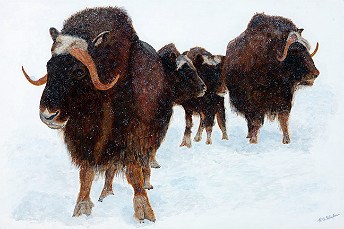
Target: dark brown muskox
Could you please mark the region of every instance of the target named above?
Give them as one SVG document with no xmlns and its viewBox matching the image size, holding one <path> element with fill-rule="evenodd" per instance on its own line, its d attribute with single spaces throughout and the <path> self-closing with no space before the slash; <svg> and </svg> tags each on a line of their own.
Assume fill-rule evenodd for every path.
<svg viewBox="0 0 344 229">
<path fill-rule="evenodd" d="M 228 139 L 226 128 L 226 123 L 224 102 L 224 98 L 218 95 L 217 92 L 220 85 L 220 78 L 222 67 L 224 57 L 219 55 L 213 55 L 203 48 L 195 47 L 186 52 L 185 53 L 193 63 L 199 75 L 206 84 L 207 90 L 205 94 L 201 97 L 190 99 L 181 103 L 185 111 L 185 115 L 186 125 L 184 135 L 181 146 L 191 147 L 191 139 L 192 117 L 193 114 L 200 114 L 200 122 L 197 134 L 194 139 L 197 143 L 202 139 L 202 133 L 205 127 L 207 135 L 206 144 L 212 144 L 211 135 L 215 117 L 216 114 L 218 124 L 222 132 L 222 139 Z"/>
<path fill-rule="evenodd" d="M 207 87 L 201 79 L 201 78 L 193 76 L 196 74 L 197 75 L 197 71 L 192 62 L 185 54 L 181 54 L 177 49 L 174 44 L 170 43 L 171 44 L 166 45 L 159 50 L 158 53 L 162 61 L 163 66 L 164 70 L 172 89 L 174 97 L 173 98 L 173 104 L 180 104 L 185 101 L 189 100 L 190 98 L 203 96 L 205 93 Z M 151 155 L 151 167 L 156 168 L 160 168 L 160 166 L 156 159 L 156 150 Z M 198 95 L 194 96 L 195 94 L 190 95 L 190 91 L 196 91 L 191 88 L 194 85 L 200 85 L 203 89 Z"/>
<path fill-rule="evenodd" d="M 229 91 L 230 101 L 235 110 L 240 113 L 246 118 L 248 126 L 248 137 L 251 143 L 258 143 L 258 130 L 263 124 L 265 115 L 272 119 L 277 116 L 283 133 L 283 143 L 287 145 L 290 141 L 288 130 L 288 121 L 292 105 L 293 94 L 300 85 L 312 85 L 314 80 L 318 77 L 319 73 L 312 59 L 318 48 L 318 43 L 315 51 L 311 55 L 309 43 L 301 36 L 303 29 L 298 29 L 291 20 L 281 17 L 262 14 L 256 14 L 249 23 L 246 30 L 240 35 L 228 44 L 222 75 L 222 79 Z"/>
<path fill-rule="evenodd" d="M 62 31 L 51 28 L 50 33 L 53 40 L 51 59 L 47 62 L 47 75 L 36 81 L 32 80 L 23 70 L 24 74 L 29 81 L 37 86 L 46 83 L 40 102 L 40 119 L 51 128 L 60 129 L 64 134 L 64 139 L 74 164 L 80 168 L 80 190 L 73 216 L 78 216 L 82 214 L 90 215 L 93 205 L 89 196 L 93 179 L 97 172 L 101 173 L 105 172 L 105 184 L 100 199 L 112 193 L 112 181 L 115 174 L 121 172 L 125 172 L 128 182 L 133 186 L 134 192 L 133 204 L 136 218 L 140 220 L 148 219 L 155 222 L 155 216 L 149 202 L 147 194 L 144 188 L 144 177 L 148 176 L 150 171 L 149 164 L 150 153 L 158 148 L 165 135 L 172 112 L 174 93 L 167 79 L 159 57 L 153 48 L 139 39 L 132 25 L 131 20 L 124 10 L 118 8 L 109 7 L 88 9 L 78 12 L 65 21 Z M 204 91 L 200 82 L 194 91 L 189 91 L 187 96 L 195 96 Z"/>
</svg>

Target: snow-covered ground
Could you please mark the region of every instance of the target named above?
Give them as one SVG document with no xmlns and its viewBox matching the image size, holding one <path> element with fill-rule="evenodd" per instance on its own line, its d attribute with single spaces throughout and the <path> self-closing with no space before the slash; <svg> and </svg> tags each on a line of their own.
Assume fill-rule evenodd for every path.
<svg viewBox="0 0 344 229">
<path fill-rule="evenodd" d="M 301 0 L 275 1 L 175 1 L 109 1 L 42 1 L 1 1 L 0 42 L 1 65 L 0 104 L 0 228 L 139 228 L 270 228 L 344 228 L 344 150 L 342 137 L 344 110 L 343 47 L 344 1 Z M 38 111 L 39 101 L 43 88 L 31 86 L 22 75 L 20 66 L 25 65 L 28 72 L 38 77 L 46 73 L 45 65 L 50 56 L 51 39 L 47 30 L 52 26 L 61 29 L 63 20 L 76 11 L 88 7 L 109 5 L 125 6 L 141 39 L 149 43 L 156 49 L 170 42 L 174 42 L 181 52 L 197 45 L 202 46 L 215 54 L 224 54 L 228 42 L 242 32 L 255 12 L 284 16 L 292 19 L 297 26 L 305 28 L 303 35 L 314 45 L 317 40 L 320 44 L 320 48 L 314 60 L 321 73 L 313 87 L 299 90 L 296 95 L 290 121 L 291 144 L 285 146 L 281 142 L 282 136 L 277 123 L 266 122 L 260 132 L 258 145 L 249 145 L 246 137 L 246 124 L 244 119 L 231 112 L 227 104 L 227 122 L 230 140 L 222 142 L 219 129 L 216 125 L 213 135 L 213 145 L 207 147 L 204 142 L 194 143 L 191 149 L 180 148 L 184 125 L 184 111 L 177 106 L 165 141 L 158 152 L 158 159 L 163 168 L 152 171 L 152 183 L 155 187 L 148 194 L 157 218 L 156 223 L 138 224 L 133 218 L 132 189 L 123 178 L 116 178 L 113 184 L 115 195 L 109 197 L 102 203 L 97 202 L 103 183 L 101 176 L 94 182 L 91 194 L 95 206 L 90 217 L 71 218 L 79 187 L 78 170 L 71 165 L 69 156 L 58 132 L 48 128 L 39 120 Z M 339 215 L 320 223 L 318 218 Z M 195 118 L 194 133 L 199 119 Z"/>
</svg>

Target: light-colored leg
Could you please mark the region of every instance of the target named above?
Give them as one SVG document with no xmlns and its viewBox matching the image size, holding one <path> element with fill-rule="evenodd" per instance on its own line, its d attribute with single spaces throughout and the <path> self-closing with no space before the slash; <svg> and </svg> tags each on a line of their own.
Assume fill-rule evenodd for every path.
<svg viewBox="0 0 344 229">
<path fill-rule="evenodd" d="M 195 143 L 196 142 L 200 142 L 202 138 L 202 134 L 204 129 L 204 120 L 205 116 L 203 112 L 201 112 L 200 115 L 200 122 L 199 127 L 197 133 L 194 138 Z"/>
<path fill-rule="evenodd" d="M 252 144 L 257 144 L 258 142 L 258 135 L 259 129 L 261 126 L 261 121 L 260 123 L 259 119 L 254 119 L 251 124 L 252 127 L 250 131 L 249 132 L 249 136 L 251 136 L 249 142 Z"/>
<path fill-rule="evenodd" d="M 212 126 L 208 126 L 207 128 L 206 126 L 206 131 L 207 135 L 206 144 L 212 144 L 211 133 L 212 135 Z"/>
<path fill-rule="evenodd" d="M 285 111 L 278 114 L 278 119 L 282 130 L 283 136 L 282 143 L 285 144 L 289 144 L 290 142 L 289 132 L 288 127 L 288 122 L 290 113 L 289 111 Z"/>
<path fill-rule="evenodd" d="M 155 220 L 155 216 L 151 206 L 148 199 L 147 193 L 144 188 L 144 180 L 143 176 L 142 169 L 141 167 L 135 164 L 128 164 L 126 170 L 126 176 L 129 184 L 131 184 L 134 190 L 133 207 L 134 205 L 134 217 L 140 221 L 141 223 L 145 219 L 147 219 L 154 222 Z"/>
<path fill-rule="evenodd" d="M 223 104 L 222 102 L 221 107 L 217 113 L 216 114 L 217 121 L 220 129 L 221 129 L 222 133 L 222 140 L 227 140 L 229 139 L 227 134 L 226 125 L 226 120 L 225 113 L 224 102 Z"/>
<path fill-rule="evenodd" d="M 112 165 L 106 170 L 105 175 L 105 181 L 104 186 L 98 201 L 101 202 L 102 202 L 104 198 L 110 195 L 114 195 L 113 190 L 112 183 L 113 185 L 113 180 L 117 170 L 115 166 L 113 165 Z"/>
<path fill-rule="evenodd" d="M 74 210 L 73 217 L 79 216 L 83 214 L 90 215 L 92 211 L 92 207 L 94 206 L 90 199 L 90 192 L 95 173 L 93 169 L 93 168 L 88 165 L 85 165 L 81 166 L 79 174 L 80 178 L 80 190 L 75 208 Z"/>
<path fill-rule="evenodd" d="M 185 116 L 186 122 L 186 126 L 182 142 L 180 146 L 180 147 L 185 146 L 189 148 L 191 147 L 191 136 L 192 120 L 192 113 L 188 113 L 186 112 Z"/>
<path fill-rule="evenodd" d="M 144 178 L 144 188 L 149 190 L 152 189 L 153 189 L 153 187 L 150 182 L 151 173 L 151 169 L 149 165 L 147 166 L 142 168 L 142 170 Z"/>
<path fill-rule="evenodd" d="M 157 162 L 156 158 L 156 154 L 157 150 L 152 150 L 151 156 L 150 159 L 150 164 L 151 168 L 155 168 L 157 169 L 161 167 L 159 163 Z"/>
</svg>

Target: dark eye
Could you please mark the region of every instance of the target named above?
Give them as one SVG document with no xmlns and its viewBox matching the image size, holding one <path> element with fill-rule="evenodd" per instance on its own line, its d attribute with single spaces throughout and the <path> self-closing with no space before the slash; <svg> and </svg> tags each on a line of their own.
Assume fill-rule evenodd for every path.
<svg viewBox="0 0 344 229">
<path fill-rule="evenodd" d="M 79 68 L 75 68 L 77 69 L 73 70 L 72 75 L 74 78 L 78 79 L 78 80 L 83 78 L 86 74 L 87 73 L 85 67 L 81 67 Z"/>
</svg>

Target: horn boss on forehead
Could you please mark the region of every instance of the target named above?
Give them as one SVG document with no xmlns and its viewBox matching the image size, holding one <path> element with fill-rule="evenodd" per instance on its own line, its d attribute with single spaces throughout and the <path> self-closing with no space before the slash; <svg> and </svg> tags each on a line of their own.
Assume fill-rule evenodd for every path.
<svg viewBox="0 0 344 229">
<path fill-rule="evenodd" d="M 103 84 L 99 79 L 97 71 L 97 67 L 92 58 L 87 51 L 88 45 L 86 41 L 80 38 L 75 37 L 67 35 L 60 35 L 58 31 L 54 28 L 50 28 L 50 32 L 52 37 L 54 41 L 51 51 L 53 56 L 58 55 L 70 54 L 86 66 L 89 71 L 92 82 L 96 89 L 101 90 L 108 90 L 112 88 L 117 82 L 120 76 L 118 73 L 111 82 L 107 84 Z M 38 80 L 32 80 L 26 72 L 22 66 L 22 71 L 27 80 L 32 84 L 38 86 L 45 84 L 47 82 L 48 74 L 47 74 Z M 105 31 L 97 36 L 95 42 L 99 41 L 99 37 L 105 34 L 109 33 L 109 31 Z"/>
<path fill-rule="evenodd" d="M 305 46 L 309 52 L 310 48 L 310 46 L 307 40 L 302 37 L 301 36 L 299 32 L 290 32 L 288 36 L 286 44 L 284 48 L 283 54 L 281 57 L 277 57 L 277 60 L 281 62 L 284 61 L 287 56 L 287 55 L 290 45 L 296 42 L 298 42 Z M 318 42 L 317 42 L 315 50 L 311 53 L 311 57 L 313 57 L 317 51 L 319 46 Z M 302 28 L 302 30 L 301 33 L 303 30 Z"/>
</svg>

